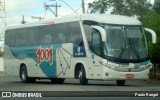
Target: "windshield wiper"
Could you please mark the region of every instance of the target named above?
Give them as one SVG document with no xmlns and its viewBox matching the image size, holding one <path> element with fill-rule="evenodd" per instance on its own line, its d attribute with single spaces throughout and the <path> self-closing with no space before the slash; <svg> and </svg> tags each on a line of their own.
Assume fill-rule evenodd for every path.
<svg viewBox="0 0 160 100">
<path fill-rule="evenodd" d="M 139 38 L 135 39 L 131 44 L 131 40 L 129 38 L 129 45 L 132 46 L 134 46 L 132 45 L 136 43 L 141 39 Z"/>
<path fill-rule="evenodd" d="M 139 38 L 137 39 L 133 42 L 131 44 L 130 38 L 129 41 L 129 45 L 130 49 L 133 53 L 139 60 L 140 56 L 135 47 L 136 46 L 132 45 L 138 42 L 140 38 Z M 131 55 L 131 54 L 130 53 L 130 55 Z"/>
<path fill-rule="evenodd" d="M 136 46 L 132 45 L 139 41 L 139 38 L 137 39 L 131 43 L 130 38 L 129 41 L 129 48 L 130 54 L 133 58 L 135 56 L 131 55 L 133 54 L 137 57 L 135 58 L 138 58 L 139 60 L 140 56 L 135 47 Z M 124 53 L 126 49 L 128 49 L 126 45 L 125 46 L 125 47 L 121 49 L 121 53 L 119 54 L 119 58 L 121 58 Z M 132 50 L 133 53 L 131 53 Z"/>
</svg>

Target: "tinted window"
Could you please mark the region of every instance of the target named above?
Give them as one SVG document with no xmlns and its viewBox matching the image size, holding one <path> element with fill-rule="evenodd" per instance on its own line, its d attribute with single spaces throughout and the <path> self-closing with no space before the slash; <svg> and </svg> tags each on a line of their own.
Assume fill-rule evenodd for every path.
<svg viewBox="0 0 160 100">
<path fill-rule="evenodd" d="M 94 30 L 93 31 L 92 36 L 93 34 L 92 39 L 92 51 L 97 54 L 100 55 L 101 54 L 100 50 L 101 52 L 101 36 L 99 32 L 100 31 Z"/>
<path fill-rule="evenodd" d="M 65 43 L 66 42 L 67 28 L 67 24 L 65 23 L 61 23 L 63 24 L 59 24 L 53 25 L 53 42 L 56 43 Z"/>
<path fill-rule="evenodd" d="M 17 29 L 16 40 L 16 45 L 27 45 L 28 37 L 27 28 L 23 28 L 21 29 Z"/>
<path fill-rule="evenodd" d="M 38 45 L 39 43 L 39 27 L 31 27 L 33 28 L 28 28 L 29 40 L 31 40 L 27 42 L 29 42 L 29 45 Z"/>
<path fill-rule="evenodd" d="M 68 35 L 67 40 L 68 38 L 67 42 L 69 42 L 77 44 L 81 44 L 83 42 L 82 35 L 79 22 L 72 22 L 68 23 Z"/>
<path fill-rule="evenodd" d="M 85 33 L 88 43 L 89 47 L 91 47 L 92 43 L 91 45 L 92 37 L 92 27 L 88 25 L 84 25 L 84 29 Z"/>
<path fill-rule="evenodd" d="M 51 25 L 47 26 L 49 25 L 45 26 L 41 26 L 40 29 L 40 44 L 48 44 L 52 43 L 52 26 Z"/>
<path fill-rule="evenodd" d="M 16 38 L 15 40 L 16 36 L 16 30 L 12 29 L 14 30 L 7 30 L 5 36 L 5 43 L 10 46 L 14 46 L 16 42 Z"/>
</svg>

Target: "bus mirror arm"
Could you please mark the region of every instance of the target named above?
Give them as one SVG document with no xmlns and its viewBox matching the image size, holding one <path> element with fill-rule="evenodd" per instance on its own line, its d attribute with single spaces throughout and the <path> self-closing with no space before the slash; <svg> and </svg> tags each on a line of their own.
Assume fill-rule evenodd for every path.
<svg viewBox="0 0 160 100">
<path fill-rule="evenodd" d="M 98 30 L 100 32 L 102 40 L 104 43 L 106 40 L 106 32 L 102 27 L 94 25 L 90 26 L 94 29 Z"/>
<path fill-rule="evenodd" d="M 144 30 L 150 33 L 151 33 L 152 37 L 152 43 L 155 44 L 157 39 L 156 33 L 152 30 L 148 28 L 144 28 L 146 29 Z"/>
</svg>

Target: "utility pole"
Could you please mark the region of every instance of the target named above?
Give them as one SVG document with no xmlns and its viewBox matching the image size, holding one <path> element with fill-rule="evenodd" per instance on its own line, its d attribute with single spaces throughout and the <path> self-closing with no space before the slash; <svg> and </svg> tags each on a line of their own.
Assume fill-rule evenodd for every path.
<svg viewBox="0 0 160 100">
<path fill-rule="evenodd" d="M 26 23 L 24 19 L 24 14 L 22 17 L 22 22 L 20 23 L 25 24 Z"/>
<path fill-rule="evenodd" d="M 54 17 L 58 17 L 58 7 L 61 7 L 61 5 L 59 5 L 58 6 L 57 1 L 55 5 L 54 4 L 50 5 L 46 5 L 46 3 L 44 3 L 44 8 L 45 6 L 46 10 L 48 9 L 56 16 Z M 55 12 L 53 11 L 52 10 L 50 7 L 55 7 Z"/>
<path fill-rule="evenodd" d="M 61 7 L 61 5 L 58 5 L 56 1 L 56 5 L 54 6 L 56 10 L 56 17 L 58 17 L 58 7 Z"/>
<path fill-rule="evenodd" d="M 4 41 L 4 36 L 5 30 L 7 26 L 6 17 L 6 11 L 5 0 L 0 0 L 0 50 L 3 51 Z"/>
<path fill-rule="evenodd" d="M 84 0 L 82 0 L 82 13 L 85 14 L 85 5 Z"/>
</svg>

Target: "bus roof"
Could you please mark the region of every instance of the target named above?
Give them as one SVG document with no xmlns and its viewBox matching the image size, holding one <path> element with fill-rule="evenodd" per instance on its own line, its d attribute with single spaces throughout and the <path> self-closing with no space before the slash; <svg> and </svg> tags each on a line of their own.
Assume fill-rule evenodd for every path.
<svg viewBox="0 0 160 100">
<path fill-rule="evenodd" d="M 81 16 L 81 20 L 91 20 L 102 23 L 114 24 L 125 25 L 142 25 L 140 21 L 134 18 L 126 16 L 118 15 L 104 14 L 86 14 L 88 15 L 83 15 Z"/>
<path fill-rule="evenodd" d="M 53 19 L 41 21 L 39 22 L 32 23 L 22 24 L 24 25 L 13 26 L 6 29 L 13 29 L 27 27 L 39 26 L 44 25 L 54 24 L 58 23 L 69 22 L 83 20 L 89 20 L 98 22 L 103 23 L 111 24 L 124 25 L 142 25 L 140 21 L 134 18 L 125 16 L 117 15 L 101 14 L 84 14 L 80 15 L 75 15 L 71 16 L 59 17 Z"/>
</svg>

